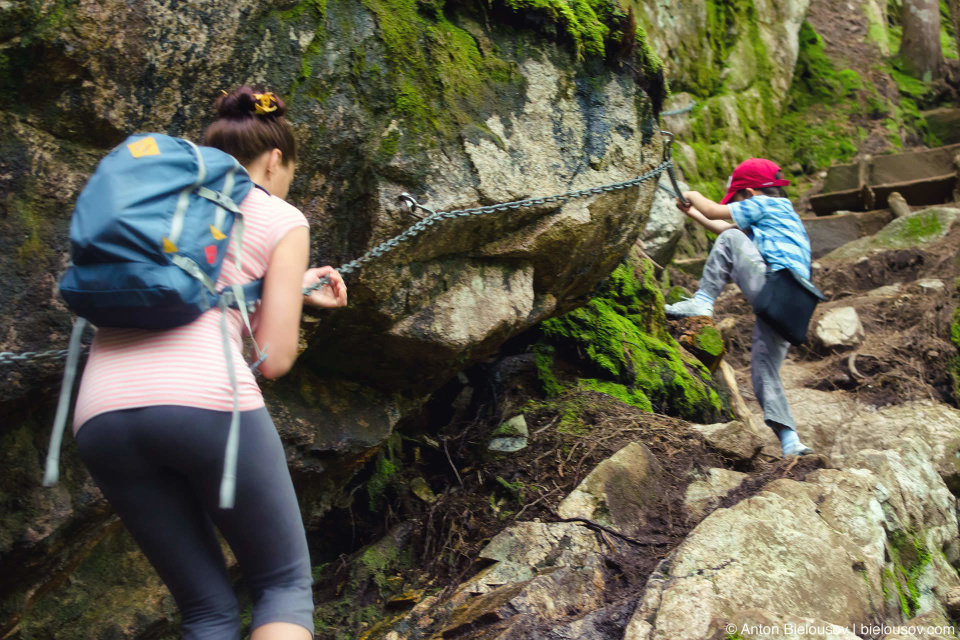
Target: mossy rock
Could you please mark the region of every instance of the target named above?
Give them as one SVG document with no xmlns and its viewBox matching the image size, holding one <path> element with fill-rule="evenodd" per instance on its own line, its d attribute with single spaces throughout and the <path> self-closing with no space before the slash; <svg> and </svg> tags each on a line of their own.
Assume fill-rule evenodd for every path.
<svg viewBox="0 0 960 640">
<path fill-rule="evenodd" d="M 670 288 L 664 296 L 665 305 L 674 304 L 683 300 L 688 299 L 693 297 L 693 294 L 687 288 L 677 285 Z"/>
<path fill-rule="evenodd" d="M 706 423 L 716 422 L 728 413 L 715 389 L 710 373 L 698 360 L 683 354 L 677 343 L 668 333 L 663 309 L 664 299 L 654 277 L 654 265 L 636 254 L 619 266 L 585 306 L 567 314 L 544 322 L 542 326 L 543 337 L 537 347 L 539 376 L 549 394 L 571 386 L 603 392 L 633 406 Z M 579 379 L 571 379 L 558 372 L 568 370 L 571 365 L 579 371 Z M 556 366 L 558 358 L 567 363 L 565 367 Z"/>
<path fill-rule="evenodd" d="M 673 324 L 678 335 L 678 342 L 706 366 L 712 374 L 718 368 L 725 354 L 725 345 L 718 329 L 711 318 L 702 316 L 681 319 Z"/>
<path fill-rule="evenodd" d="M 875 235 L 858 239 L 840 247 L 819 260 L 824 261 L 850 259 L 865 256 L 876 251 L 906 249 L 935 241 L 945 236 L 953 224 L 960 216 L 960 209 L 941 207 L 934 207 L 894 220 Z"/>
</svg>

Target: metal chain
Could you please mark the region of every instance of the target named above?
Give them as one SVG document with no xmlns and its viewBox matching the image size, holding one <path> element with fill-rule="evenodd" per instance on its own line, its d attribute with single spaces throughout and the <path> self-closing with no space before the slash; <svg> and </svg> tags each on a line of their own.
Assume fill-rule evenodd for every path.
<svg viewBox="0 0 960 640">
<path fill-rule="evenodd" d="M 491 213 L 556 203 L 564 203 L 570 200 L 616 191 L 639 185 L 655 178 L 666 171 L 671 171 L 673 166 L 672 158 L 668 156 L 663 162 L 653 169 L 635 178 L 621 182 L 567 192 L 562 194 L 466 209 L 438 212 L 416 202 L 413 197 L 405 193 L 400 196 L 414 209 L 420 208 L 432 214 L 416 223 L 398 235 L 383 242 L 358 258 L 347 263 L 336 270 L 342 275 L 350 274 L 365 264 L 385 254 L 402 243 L 410 240 L 441 220 L 477 216 Z M 329 283 L 329 277 L 325 276 L 302 290 L 306 296 Z"/>
<path fill-rule="evenodd" d="M 66 358 L 68 353 L 65 348 L 60 350 L 52 350 L 41 352 L 25 352 L 18 355 L 12 352 L 0 352 L 0 365 L 12 364 L 16 362 L 29 361 L 57 360 Z"/>
<path fill-rule="evenodd" d="M 691 101 L 691 103 L 685 107 L 680 109 L 677 109 L 660 113 L 661 118 L 662 117 L 680 115 L 686 113 L 691 112 L 695 107 L 697 103 L 696 101 Z"/>
<path fill-rule="evenodd" d="M 446 219 L 463 218 L 548 204 L 560 204 L 576 199 L 624 189 L 642 184 L 657 177 L 664 172 L 673 173 L 673 162 L 667 143 L 664 161 L 653 169 L 635 178 L 621 182 L 577 190 L 555 195 L 467 209 L 438 212 L 416 202 L 413 197 L 405 193 L 401 196 L 413 209 L 420 208 L 432 214 L 422 219 L 398 235 L 383 242 L 359 257 L 345 264 L 337 270 L 343 276 L 354 272 L 364 265 L 380 257 L 404 242 L 410 240 L 438 222 Z M 12 352 L 0 352 L 0 365 L 12 364 L 17 362 L 55 360 L 67 358 L 68 350 L 51 350 L 42 352 L 25 352 L 19 355 Z M 329 277 L 324 276 L 312 285 L 303 289 L 303 294 L 307 295 L 330 282 Z"/>
</svg>

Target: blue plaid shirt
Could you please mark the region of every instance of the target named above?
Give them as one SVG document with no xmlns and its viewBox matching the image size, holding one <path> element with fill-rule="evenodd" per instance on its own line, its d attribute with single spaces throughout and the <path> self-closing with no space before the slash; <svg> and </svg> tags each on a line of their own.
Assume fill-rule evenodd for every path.
<svg viewBox="0 0 960 640">
<path fill-rule="evenodd" d="M 729 203 L 733 221 L 754 243 L 764 259 L 773 271 L 785 268 L 792 269 L 798 274 L 808 279 L 811 277 L 811 252 L 809 239 L 801 220 L 788 199 L 758 195 L 742 201 Z"/>
</svg>

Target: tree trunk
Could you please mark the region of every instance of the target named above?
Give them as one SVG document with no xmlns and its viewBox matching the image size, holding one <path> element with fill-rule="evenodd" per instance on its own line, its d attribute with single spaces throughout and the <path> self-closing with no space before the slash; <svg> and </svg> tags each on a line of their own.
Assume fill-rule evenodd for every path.
<svg viewBox="0 0 960 640">
<path fill-rule="evenodd" d="M 903 30 L 903 37 L 898 55 L 904 63 L 905 69 L 914 76 L 926 80 L 940 77 L 942 62 L 942 50 L 940 40 L 940 16 L 938 0 L 903 0 L 902 22 Z M 951 0 L 955 5 L 959 0 Z"/>
<path fill-rule="evenodd" d="M 949 0 L 950 10 L 954 29 L 953 29 L 956 42 L 958 47 L 958 51 L 960 51 L 960 0 Z"/>
</svg>

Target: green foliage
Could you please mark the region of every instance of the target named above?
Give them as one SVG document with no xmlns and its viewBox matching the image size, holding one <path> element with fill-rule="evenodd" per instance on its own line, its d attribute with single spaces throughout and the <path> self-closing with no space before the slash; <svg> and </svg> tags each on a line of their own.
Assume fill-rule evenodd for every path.
<svg viewBox="0 0 960 640">
<path fill-rule="evenodd" d="M 786 108 L 775 128 L 768 147 L 770 155 L 782 164 L 798 163 L 807 171 L 850 161 L 856 155 L 862 133 L 850 125 L 851 115 L 860 110 L 858 94 L 867 93 L 866 101 L 885 113 L 889 112 L 888 106 L 875 91 L 854 69 L 839 70 L 825 52 L 823 39 L 808 22 L 804 22 L 799 33 L 799 55 Z"/>
<path fill-rule="evenodd" d="M 639 408 L 700 420 L 718 418 L 723 411 L 721 400 L 710 385 L 711 376 L 697 360 L 680 355 L 679 347 L 666 330 L 663 312 L 663 297 L 654 278 L 652 264 L 646 261 L 634 267 L 621 264 L 584 307 L 543 323 L 540 351 L 552 346 L 555 350 L 549 361 L 542 360 L 540 377 L 557 383 L 552 388 L 553 394 L 561 387 L 555 372 L 546 373 L 542 369 L 552 365 L 554 356 L 575 360 L 584 377 L 572 383 L 578 388 L 599 391 Z"/>
<path fill-rule="evenodd" d="M 373 465 L 373 472 L 366 484 L 370 511 L 378 511 L 381 507 L 388 487 L 397 481 L 400 472 L 399 457 L 402 445 L 402 439 L 399 433 L 394 433 L 378 453 Z"/>
</svg>

